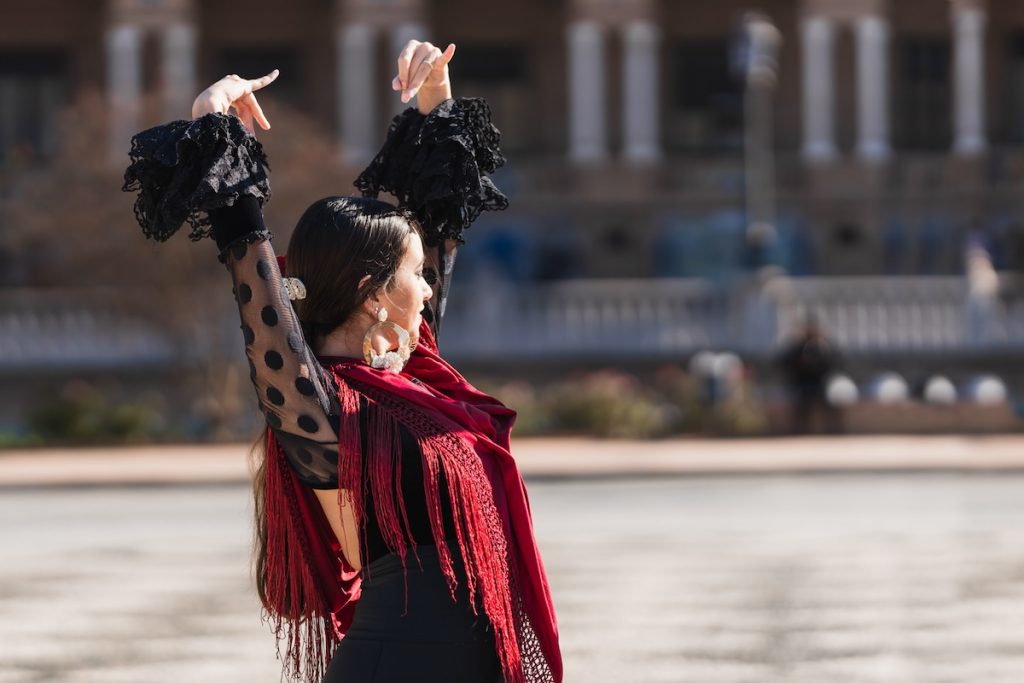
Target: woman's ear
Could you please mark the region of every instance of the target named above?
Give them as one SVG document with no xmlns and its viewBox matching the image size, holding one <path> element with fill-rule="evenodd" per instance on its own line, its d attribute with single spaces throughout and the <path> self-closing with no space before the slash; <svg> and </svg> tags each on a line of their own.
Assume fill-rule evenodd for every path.
<svg viewBox="0 0 1024 683">
<path fill-rule="evenodd" d="M 379 291 L 375 291 L 363 302 L 362 307 L 365 312 L 372 317 L 376 317 L 376 312 L 381 305 L 379 298 Z M 365 287 L 371 276 L 368 274 L 361 278 L 357 286 L 357 290 L 361 290 Z"/>
</svg>

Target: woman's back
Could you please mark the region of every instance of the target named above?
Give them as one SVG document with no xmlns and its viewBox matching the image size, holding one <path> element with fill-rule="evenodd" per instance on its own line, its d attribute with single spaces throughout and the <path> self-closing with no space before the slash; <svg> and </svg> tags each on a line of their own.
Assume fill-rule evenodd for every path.
<svg viewBox="0 0 1024 683">
<path fill-rule="evenodd" d="M 251 244 L 237 243 L 224 254 L 225 265 L 231 272 L 252 381 L 266 419 L 298 480 L 313 489 L 351 567 L 358 569 L 389 552 L 379 526 L 371 494 L 366 498 L 363 530 L 358 527 L 347 495 L 338 490 L 339 414 L 337 381 L 324 364 L 364 361 L 331 356 L 318 359 L 306 343 L 299 323 L 284 291 L 277 260 L 268 241 L 258 240 Z M 420 544 L 434 543 L 427 512 L 421 456 L 418 446 L 406 429 L 401 428 L 401 479 L 398 487 L 407 512 L 411 535 Z M 210 214 L 215 233 L 239 230 L 256 218 L 241 207 L 229 207 Z M 455 533 L 447 500 L 442 507 L 446 532 Z M 364 450 L 367 426 L 364 418 L 360 423 Z M 361 413 L 365 415 L 365 397 L 361 397 Z M 446 497 L 447 487 L 440 487 Z"/>
</svg>

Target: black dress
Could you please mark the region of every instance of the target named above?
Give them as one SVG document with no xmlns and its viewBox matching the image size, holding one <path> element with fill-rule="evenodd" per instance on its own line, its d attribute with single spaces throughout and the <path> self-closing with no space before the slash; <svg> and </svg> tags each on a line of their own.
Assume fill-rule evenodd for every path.
<svg viewBox="0 0 1024 683">
<path fill-rule="evenodd" d="M 125 190 L 142 190 L 134 208 L 144 231 L 154 239 L 167 239 L 185 219 L 191 224 L 193 240 L 212 235 L 221 251 L 219 258 L 231 273 L 250 373 L 263 412 L 296 476 L 307 486 L 320 489 L 338 489 L 338 409 L 335 381 L 307 344 L 283 285 L 260 206 L 270 195 L 261 145 L 232 116 L 209 114 L 192 122 L 179 121 L 145 131 L 133 139 L 132 164 L 126 173 Z M 482 610 L 474 616 L 465 590 L 464 569 L 453 551 L 461 588 L 454 603 L 438 563 L 427 510 L 421 455 L 413 437 L 402 429 L 402 475 L 400 486 L 422 570 L 414 557 L 408 563 L 408 594 L 400 558 L 385 545 L 368 492 L 359 535 L 364 584 L 352 625 L 337 650 L 324 680 L 334 683 L 409 681 L 501 681 L 501 673 L 490 624 Z M 424 315 L 436 333 L 440 326 L 456 246 L 463 232 L 482 210 L 505 208 L 506 200 L 485 175 L 504 163 L 487 106 L 481 99 L 448 100 L 425 117 L 412 107 L 394 119 L 382 150 L 355 182 L 366 196 L 388 190 L 415 213 L 426 233 L 427 278 L 436 292 Z M 446 539 L 456 538 L 443 475 L 439 482 Z"/>
</svg>

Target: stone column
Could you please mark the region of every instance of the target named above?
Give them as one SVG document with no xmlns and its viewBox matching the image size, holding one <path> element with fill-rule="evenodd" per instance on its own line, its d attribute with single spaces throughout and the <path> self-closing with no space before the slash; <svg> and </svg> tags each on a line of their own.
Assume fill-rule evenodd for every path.
<svg viewBox="0 0 1024 683">
<path fill-rule="evenodd" d="M 606 157 L 608 145 L 606 128 L 605 63 L 605 37 L 602 27 L 593 21 L 582 20 L 571 23 L 568 29 L 569 59 L 569 158 L 578 164 L 599 161 Z"/>
<path fill-rule="evenodd" d="M 346 164 L 358 165 L 368 161 L 373 155 L 379 141 L 376 134 L 376 105 L 375 51 L 376 41 L 375 30 L 367 24 L 352 23 L 338 29 L 337 36 L 339 134 L 342 146 L 342 159 Z"/>
<path fill-rule="evenodd" d="M 802 150 L 803 157 L 809 162 L 829 162 L 838 157 L 835 142 L 835 88 L 834 25 L 830 19 L 812 16 L 804 19 L 801 26 L 803 57 L 803 79 L 802 88 L 804 140 Z"/>
<path fill-rule="evenodd" d="M 415 39 L 423 41 L 429 40 L 426 27 L 418 22 L 411 21 L 401 23 L 391 29 L 390 36 L 391 49 L 390 54 L 392 61 L 388 63 L 388 69 L 383 80 L 389 84 L 391 79 L 397 72 L 397 57 L 400 51 L 409 40 Z M 392 113 L 397 114 L 409 107 L 417 105 L 415 99 L 407 103 L 403 103 L 399 92 L 391 90 L 389 100 L 392 104 Z M 448 43 L 438 46 L 442 51 Z"/>
<path fill-rule="evenodd" d="M 659 104 L 658 52 L 659 30 L 653 22 L 642 20 L 628 23 L 623 32 L 623 94 L 624 156 L 629 161 L 639 163 L 655 161 L 660 157 Z"/>
<path fill-rule="evenodd" d="M 889 29 L 886 20 L 879 16 L 870 15 L 861 17 L 856 21 L 857 79 L 857 130 L 858 134 L 857 153 L 860 158 L 869 162 L 885 161 L 891 156 L 889 114 L 889 97 L 888 80 L 889 70 L 888 49 Z"/>
<path fill-rule="evenodd" d="M 109 27 L 105 34 L 108 103 L 110 108 L 110 152 L 113 160 L 122 160 L 128 152 L 131 136 L 138 131 L 140 122 L 142 78 L 141 63 L 142 30 L 136 25 L 120 24 Z"/>
<path fill-rule="evenodd" d="M 986 148 L 985 121 L 985 83 L 984 38 L 986 14 L 982 3 L 955 1 L 953 5 L 954 60 L 954 152 L 960 155 L 969 156 L 978 154 Z"/>
<path fill-rule="evenodd" d="M 196 87 L 196 29 L 192 24 L 183 22 L 171 24 L 161 31 L 161 78 L 163 115 L 165 119 L 189 118 L 193 99 L 198 93 Z"/>
</svg>

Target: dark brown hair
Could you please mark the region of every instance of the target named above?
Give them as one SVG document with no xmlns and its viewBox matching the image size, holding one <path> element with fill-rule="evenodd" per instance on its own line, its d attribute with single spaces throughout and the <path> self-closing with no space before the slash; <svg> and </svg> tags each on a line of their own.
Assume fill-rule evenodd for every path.
<svg viewBox="0 0 1024 683">
<path fill-rule="evenodd" d="M 287 247 L 285 275 L 301 279 L 307 290 L 306 298 L 293 301 L 306 340 L 314 350 L 331 331 L 348 320 L 378 288 L 390 289 L 404 253 L 409 235 L 415 232 L 422 237 L 422 231 L 412 214 L 385 202 L 359 197 L 331 196 L 314 202 L 300 217 Z M 266 557 L 267 525 L 265 514 L 266 439 L 262 432 L 250 450 L 250 465 L 253 475 L 254 514 L 253 563 L 257 591 L 264 608 L 273 609 L 266 597 Z M 371 278 L 359 289 L 359 282 L 367 273 Z"/>
<path fill-rule="evenodd" d="M 322 199 L 311 205 L 299 219 L 288 246 L 286 268 L 288 276 L 300 278 L 307 288 L 306 298 L 295 301 L 295 309 L 308 342 L 314 347 L 335 328 L 349 319 L 373 292 L 381 288 L 390 289 L 405 250 L 406 240 L 411 233 L 419 231 L 419 227 L 412 215 L 385 202 L 367 198 L 334 196 Z M 371 275 L 366 284 L 359 289 L 359 281 L 366 275 Z"/>
</svg>

